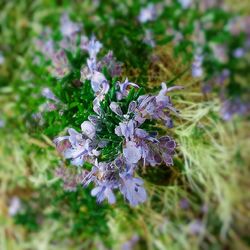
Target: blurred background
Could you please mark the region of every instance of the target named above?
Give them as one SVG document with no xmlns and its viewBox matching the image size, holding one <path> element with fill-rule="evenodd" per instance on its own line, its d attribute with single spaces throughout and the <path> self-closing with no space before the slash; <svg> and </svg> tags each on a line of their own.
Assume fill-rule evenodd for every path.
<svg viewBox="0 0 250 250">
<path fill-rule="evenodd" d="M 221 249 L 244 250 L 250 247 L 249 153 L 250 143 L 249 125 L 250 39 L 250 2 L 246 0 L 238 2 L 231 0 L 220 1 L 206 0 L 119 1 L 83 0 L 85 1 L 41 0 L 28 1 L 0 0 L 0 185 L 0 250 L 33 249 L 45 250 L 56 249 L 151 249 L 170 250 Z M 42 89 L 55 82 L 48 77 L 46 62 L 37 61 L 37 54 L 40 48 L 37 41 L 47 37 L 60 41 L 60 19 L 66 13 L 73 22 L 81 23 L 86 36 L 94 35 L 102 42 L 105 51 L 112 50 L 118 61 L 122 63 L 122 78 L 127 77 L 143 86 L 148 90 L 158 90 L 162 81 L 184 86 L 184 91 L 173 96 L 173 101 L 181 111 L 180 117 L 175 117 L 175 127 L 171 133 L 178 141 L 178 151 L 172 169 L 152 169 L 143 174 L 149 198 L 147 202 L 135 208 L 131 208 L 120 197 L 115 205 L 97 204 L 95 198 L 91 197 L 89 188 L 85 189 L 74 182 L 76 175 L 72 166 L 65 167 L 52 142 L 55 136 L 63 129 L 59 126 L 55 128 L 53 115 L 41 113 L 41 105 L 46 101 L 41 94 Z M 44 125 L 34 118 L 38 113 L 48 119 Z"/>
</svg>

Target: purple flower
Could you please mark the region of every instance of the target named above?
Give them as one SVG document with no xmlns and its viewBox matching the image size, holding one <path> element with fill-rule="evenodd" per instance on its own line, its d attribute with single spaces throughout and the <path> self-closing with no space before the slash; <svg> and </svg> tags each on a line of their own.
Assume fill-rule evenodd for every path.
<svg viewBox="0 0 250 250">
<path fill-rule="evenodd" d="M 99 41 L 98 42 L 94 36 L 93 36 L 89 42 L 87 44 L 85 40 L 82 44 L 82 49 L 86 50 L 89 54 L 90 58 L 96 58 L 97 54 L 98 54 L 102 47 L 102 45 Z"/>
<path fill-rule="evenodd" d="M 194 58 L 194 60 L 192 64 L 192 76 L 196 78 L 202 77 L 203 73 L 203 67 L 202 69 L 203 60 L 203 56 L 199 54 L 196 54 Z"/>
<path fill-rule="evenodd" d="M 94 125 L 90 122 L 88 121 L 84 121 L 81 125 L 82 133 L 91 139 L 93 139 L 95 137 L 96 133 L 96 129 Z"/>
<path fill-rule="evenodd" d="M 126 173 L 121 173 L 120 176 L 121 178 L 120 183 L 120 187 L 119 187 L 121 192 L 128 201 L 132 207 L 136 206 L 141 203 L 145 202 L 147 198 L 147 195 L 145 190 L 143 186 L 143 182 L 141 179 L 132 177 L 130 174 Z"/>
<path fill-rule="evenodd" d="M 86 157 L 91 156 L 98 156 L 99 152 L 92 146 L 92 140 L 95 135 L 95 129 L 93 125 L 89 122 L 85 122 L 81 125 L 82 129 L 82 133 L 80 133 L 73 129 L 72 128 L 68 129 L 69 136 L 65 136 L 59 137 L 54 140 L 54 142 L 59 149 L 63 154 L 66 159 L 71 159 L 71 164 L 77 166 L 82 166 L 84 162 Z M 61 146 L 67 141 L 70 142 L 66 144 L 66 147 Z"/>
<path fill-rule="evenodd" d="M 123 114 L 123 113 L 119 105 L 120 104 L 118 104 L 115 102 L 111 102 L 110 107 L 110 108 L 113 112 L 119 116 L 122 116 Z"/>
<path fill-rule="evenodd" d="M 64 13 L 61 18 L 61 33 L 66 37 L 70 37 L 81 31 L 82 27 L 82 25 L 78 23 L 72 22 L 70 19 L 68 14 L 66 13 Z"/>
<path fill-rule="evenodd" d="M 138 163 L 138 162 L 141 158 L 141 151 L 139 147 L 137 146 L 135 142 L 129 141 L 128 143 L 127 141 L 125 148 L 123 150 L 123 154 L 126 160 L 127 164 L 134 164 Z"/>
<path fill-rule="evenodd" d="M 246 53 L 244 49 L 242 48 L 237 48 L 237 49 L 233 51 L 233 56 L 236 58 L 242 58 L 245 54 Z"/>
<path fill-rule="evenodd" d="M 93 91 L 97 93 L 101 93 L 105 94 L 107 93 L 109 89 L 109 85 L 107 80 L 103 74 L 97 71 L 94 71 L 92 76 L 91 79 L 91 84 Z"/>
<path fill-rule="evenodd" d="M 155 41 L 153 37 L 153 32 L 151 30 L 147 29 L 145 31 L 145 35 L 143 40 L 145 44 L 149 45 L 151 47 L 155 47 L 156 45 Z"/>
<path fill-rule="evenodd" d="M 8 213 L 10 216 L 14 216 L 20 211 L 22 206 L 21 207 L 21 203 L 20 199 L 16 196 L 15 196 L 10 200 L 10 204 L 8 208 Z"/>
<path fill-rule="evenodd" d="M 127 77 L 123 83 L 117 82 L 117 85 L 119 89 L 116 94 L 117 94 L 117 100 L 120 100 L 127 96 L 129 92 L 129 86 L 136 87 L 134 88 L 138 88 L 140 87 L 136 84 L 128 81 L 128 79 Z"/>
<path fill-rule="evenodd" d="M 0 128 L 3 128 L 5 125 L 5 121 L 1 119 L 0 120 Z"/>
<path fill-rule="evenodd" d="M 239 115 L 245 115 L 250 113 L 250 103 L 248 102 L 245 103 L 239 99 L 235 99 L 233 100 L 226 100 L 222 103 L 221 114 L 222 118 L 227 121 L 228 121 L 232 119 L 234 115 L 238 114 Z"/>
<path fill-rule="evenodd" d="M 170 111 L 172 111 L 178 114 L 178 110 L 175 109 L 172 104 L 171 101 L 170 97 L 166 95 L 170 91 L 184 88 L 180 86 L 176 86 L 168 88 L 167 87 L 165 83 L 162 83 L 162 89 L 157 96 L 146 95 L 138 97 L 138 106 L 137 106 L 135 119 L 138 123 L 142 124 L 145 120 L 149 118 L 152 119 L 158 119 L 162 120 L 170 129 L 173 126 L 172 121 L 169 115 Z"/>
<path fill-rule="evenodd" d="M 0 50 L 0 65 L 2 65 L 4 63 L 5 59 L 5 57 L 4 57 L 2 52 Z"/>
<path fill-rule="evenodd" d="M 135 247 L 139 240 L 140 239 L 138 235 L 133 235 L 133 237 L 124 243 L 123 244 L 121 247 L 121 250 L 131 250 L 135 249 Z"/>
<path fill-rule="evenodd" d="M 199 235 L 204 233 L 205 231 L 205 227 L 203 223 L 198 219 L 195 220 L 189 224 L 188 229 L 188 231 L 191 233 L 189 234 L 195 235 Z"/>
<path fill-rule="evenodd" d="M 101 72 L 104 67 L 106 68 L 109 73 L 111 77 L 119 76 L 121 74 L 122 70 L 122 63 L 116 61 L 116 60 L 113 55 L 113 53 L 114 52 L 110 51 L 97 63 L 97 70 Z"/>
<path fill-rule="evenodd" d="M 61 166 L 55 170 L 55 176 L 59 178 L 63 181 L 63 189 L 66 191 L 71 192 L 75 192 L 77 189 L 77 185 L 81 184 L 82 179 L 86 176 L 87 172 L 86 170 L 82 170 L 77 173 L 75 173 L 71 171 L 68 168 Z"/>
<path fill-rule="evenodd" d="M 48 99 L 52 100 L 56 102 L 59 102 L 59 100 L 49 88 L 46 88 L 42 89 L 42 96 L 43 96 Z"/>
<path fill-rule="evenodd" d="M 105 199 L 107 199 L 110 204 L 114 204 L 116 201 L 115 195 L 110 187 L 104 184 L 102 184 L 96 187 L 91 191 L 91 195 L 97 197 L 97 202 L 100 203 Z"/>
<path fill-rule="evenodd" d="M 52 67 L 50 68 L 50 72 L 57 78 L 62 78 L 69 74 L 71 69 L 67 58 L 65 52 L 62 50 L 52 55 Z"/>
<path fill-rule="evenodd" d="M 118 124 L 120 125 L 115 128 L 115 134 L 119 136 L 124 136 L 126 139 L 128 141 L 133 139 L 134 135 L 135 121 L 131 120 L 128 121 L 121 122 Z"/>
<path fill-rule="evenodd" d="M 146 22 L 155 20 L 157 17 L 157 10 L 155 5 L 151 4 L 150 4 L 146 7 L 141 9 L 141 10 L 138 17 L 139 22 L 143 23 L 147 23 Z"/>
<path fill-rule="evenodd" d="M 178 1 L 181 5 L 183 9 L 185 9 L 189 7 L 190 7 L 191 3 L 192 5 L 192 0 L 178 0 Z"/>
</svg>

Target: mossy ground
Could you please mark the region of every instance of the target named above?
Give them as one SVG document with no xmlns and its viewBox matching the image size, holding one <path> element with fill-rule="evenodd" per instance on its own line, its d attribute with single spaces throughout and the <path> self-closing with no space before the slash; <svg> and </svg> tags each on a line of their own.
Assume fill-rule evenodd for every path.
<svg viewBox="0 0 250 250">
<path fill-rule="evenodd" d="M 19 109 L 15 104 L 18 99 L 17 89 L 24 88 L 26 62 L 25 56 L 34 35 L 33 31 L 41 29 L 40 19 L 45 16 L 56 19 L 64 8 L 55 2 L 45 1 L 12 1 L 1 4 L 0 20 L 2 41 L 0 45 L 0 49 L 6 51 L 6 62 L 0 70 L 0 97 L 1 113 L 7 125 L 0 130 L 0 249 L 45 249 L 106 249 L 120 249 L 122 245 L 136 234 L 140 238 L 136 249 L 188 249 L 247 249 L 250 243 L 249 232 L 249 169 L 250 155 L 249 122 L 242 118 L 237 118 L 226 124 L 219 116 L 219 101 L 215 95 L 204 96 L 201 92 L 199 82 L 192 79 L 188 73 L 183 74 L 174 84 L 185 86 L 184 91 L 173 94 L 173 100 L 181 111 L 180 116 L 175 118 L 175 129 L 167 132 L 173 134 L 179 144 L 177 157 L 172 171 L 162 172 L 156 169 L 152 175 L 164 180 L 159 185 L 150 177 L 150 173 L 145 173 L 146 185 L 150 197 L 146 204 L 134 209 L 129 208 L 121 199 L 115 206 L 103 205 L 99 207 L 86 191 L 81 188 L 75 193 L 65 193 L 60 186 L 60 181 L 52 175 L 59 162 L 59 158 L 49 138 L 44 135 L 38 137 L 27 133 Z M 176 75 L 181 74 L 186 68 L 181 59 L 173 57 L 169 46 L 154 49 L 153 53 L 158 59 L 151 64 L 147 73 L 150 88 L 159 87 L 159 82 L 173 79 Z M 12 196 L 17 196 L 21 198 L 24 208 L 23 216 L 13 218 L 8 215 L 8 205 Z M 190 228 L 197 220 L 205 227 L 199 235 L 194 234 Z M 126 68 L 129 77 L 136 77 L 138 72 Z M 78 4 L 82 8 L 87 7 L 87 3 L 75 3 L 70 8 L 75 9 Z M 242 12 L 246 13 L 247 1 L 242 1 Z M 184 198 L 188 205 L 184 208 L 180 205 Z"/>
</svg>

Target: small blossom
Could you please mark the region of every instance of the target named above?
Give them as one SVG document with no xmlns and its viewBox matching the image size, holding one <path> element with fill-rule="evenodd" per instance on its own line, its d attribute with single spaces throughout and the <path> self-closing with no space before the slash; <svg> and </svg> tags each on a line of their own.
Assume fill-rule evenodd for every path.
<svg viewBox="0 0 250 250">
<path fill-rule="evenodd" d="M 5 59 L 5 57 L 4 57 L 2 52 L 0 52 L 0 65 L 2 65 L 4 63 Z"/>
<path fill-rule="evenodd" d="M 129 92 L 129 86 L 137 88 L 138 88 L 140 87 L 136 84 L 128 81 L 128 79 L 127 77 L 123 83 L 117 82 L 117 85 L 119 89 L 119 91 L 117 91 L 117 99 L 120 100 L 127 96 Z"/>
<path fill-rule="evenodd" d="M 144 43 L 148 45 L 153 48 L 156 46 L 155 40 L 154 40 L 152 31 L 148 29 L 146 29 L 144 39 L 143 38 Z"/>
<path fill-rule="evenodd" d="M 43 96 L 48 99 L 52 100 L 56 102 L 59 102 L 58 98 L 56 97 L 52 91 L 48 88 L 44 88 L 43 90 L 42 88 L 42 96 Z"/>
<path fill-rule="evenodd" d="M 202 77 L 203 73 L 203 67 L 202 69 L 203 60 L 203 56 L 199 54 L 196 54 L 194 58 L 194 60 L 192 64 L 192 76 L 196 78 Z"/>
<path fill-rule="evenodd" d="M 188 229 L 189 233 L 193 235 L 199 235 L 204 233 L 205 231 L 205 227 L 203 223 L 198 219 L 195 220 L 189 224 Z"/>
<path fill-rule="evenodd" d="M 94 71 L 94 72 L 91 78 L 91 85 L 94 92 L 98 92 L 99 93 L 103 91 L 105 92 L 103 93 L 107 93 L 107 88 L 108 90 L 107 86 L 108 84 L 107 80 L 103 74 L 97 71 Z"/>
<path fill-rule="evenodd" d="M 111 102 L 110 107 L 110 108 L 113 112 L 119 116 L 122 116 L 123 114 L 123 113 L 119 105 L 120 104 L 118 104 L 115 102 Z"/>
<path fill-rule="evenodd" d="M 91 139 L 93 139 L 94 138 L 96 133 L 96 129 L 94 125 L 90 122 L 88 121 L 84 121 L 81 125 L 81 127 L 83 134 L 90 138 Z"/>
<path fill-rule="evenodd" d="M 0 128 L 3 128 L 5 125 L 5 121 L 1 119 L 0 120 Z"/>
<path fill-rule="evenodd" d="M 107 199 L 110 204 L 114 204 L 116 201 L 115 195 L 114 194 L 111 188 L 107 186 L 103 185 L 95 187 L 91 192 L 91 195 L 97 197 L 97 202 L 100 203 L 105 199 Z"/>
<path fill-rule="evenodd" d="M 130 141 L 126 143 L 126 147 L 123 149 L 123 153 L 127 163 L 130 164 L 134 164 L 138 163 L 138 162 L 141 158 L 141 152 L 139 147 L 137 147 L 135 143 L 131 141 Z"/>
<path fill-rule="evenodd" d="M 192 5 L 192 0 L 178 0 L 178 1 L 181 5 L 183 9 L 185 9 L 189 7 L 190 7 L 191 3 Z"/>
<path fill-rule="evenodd" d="M 242 58 L 245 54 L 245 50 L 242 48 L 237 48 L 237 49 L 233 51 L 233 56 L 236 58 Z"/>
<path fill-rule="evenodd" d="M 233 100 L 226 100 L 222 103 L 221 114 L 222 118 L 227 121 L 231 120 L 232 119 L 234 115 L 238 114 L 239 115 L 245 115 L 250 113 L 250 103 L 244 102 L 243 102 L 239 99 L 235 99 Z"/>
<path fill-rule="evenodd" d="M 146 202 L 147 196 L 145 189 L 141 186 L 143 185 L 143 181 L 141 179 L 132 177 L 132 176 L 126 173 L 122 173 L 121 175 L 120 173 L 121 181 L 120 186 L 120 190 L 121 192 L 128 201 L 129 202 L 131 206 L 136 206 L 140 203 Z"/>
<path fill-rule="evenodd" d="M 63 50 L 58 52 L 54 54 L 53 53 L 52 60 L 53 65 L 50 70 L 53 75 L 58 78 L 62 78 L 69 74 L 70 72 L 70 66 L 68 60 L 64 51 Z"/>
<path fill-rule="evenodd" d="M 68 14 L 66 13 L 64 13 L 61 18 L 61 34 L 62 32 L 63 36 L 70 37 L 73 35 L 74 35 L 80 31 L 82 27 L 82 25 L 78 23 L 72 22 L 70 19 Z"/>
<path fill-rule="evenodd" d="M 147 23 L 146 22 L 155 20 L 157 17 L 157 13 L 156 6 L 152 4 L 150 4 L 146 7 L 141 9 L 141 10 L 138 17 L 139 22 L 143 23 Z"/>
<path fill-rule="evenodd" d="M 14 216 L 20 211 L 21 207 L 21 202 L 19 198 L 15 196 L 15 197 L 12 198 L 10 202 L 9 208 L 8 209 L 8 213 L 10 216 Z"/>
<path fill-rule="evenodd" d="M 96 58 L 97 54 L 98 54 L 102 47 L 102 44 L 98 41 L 97 41 L 95 37 L 92 37 L 90 41 L 86 43 L 86 41 L 82 42 L 82 49 L 86 50 L 89 54 L 90 58 Z"/>
</svg>

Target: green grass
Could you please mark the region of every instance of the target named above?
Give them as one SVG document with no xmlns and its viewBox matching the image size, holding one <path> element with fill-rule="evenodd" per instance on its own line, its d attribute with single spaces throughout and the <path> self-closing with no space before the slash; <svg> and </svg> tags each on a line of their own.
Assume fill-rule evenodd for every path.
<svg viewBox="0 0 250 250">
<path fill-rule="evenodd" d="M 219 118 L 219 100 L 214 96 L 203 96 L 200 92 L 199 82 L 195 82 L 187 73 L 175 82 L 186 87 L 184 91 L 173 94 L 173 99 L 182 112 L 180 116 L 175 118 L 175 129 L 167 132 L 173 135 L 179 144 L 177 157 L 172 171 L 163 166 L 162 172 L 156 169 L 154 173 L 159 179 L 164 175 L 164 182 L 159 183 L 151 178 L 150 173 L 145 173 L 146 185 L 149 198 L 145 205 L 132 209 L 127 206 L 120 197 L 116 205 L 112 206 L 105 204 L 99 208 L 89 194 L 89 190 L 79 189 L 76 194 L 64 192 L 58 180 L 53 174 L 54 169 L 58 166 L 60 158 L 56 152 L 50 139 L 44 135 L 37 136 L 28 133 L 20 109 L 15 105 L 18 98 L 17 89 L 24 88 L 29 75 L 26 70 L 27 64 L 27 51 L 36 31 L 40 31 L 42 27 L 41 21 L 52 15 L 55 22 L 63 8 L 50 1 L 11 1 L 2 5 L 0 18 L 1 36 L 6 43 L 0 45 L 0 49 L 6 51 L 6 63 L 0 67 L 0 96 L 1 114 L 8 125 L 0 131 L 0 249 L 12 250 L 37 249 L 41 250 L 60 249 L 105 249 L 104 245 L 112 249 L 118 249 L 135 235 L 140 237 L 136 249 L 182 250 L 211 249 L 247 249 L 250 241 L 248 221 L 250 217 L 248 208 L 249 194 L 249 154 L 250 142 L 248 138 L 249 122 L 239 117 L 227 124 Z M 151 66 L 147 73 L 149 87 L 158 87 L 161 81 L 172 79 L 187 67 L 181 63 L 180 58 L 172 58 L 171 47 L 155 48 L 154 53 L 160 57 L 159 61 Z M 12 218 L 8 214 L 8 204 L 13 195 L 22 198 L 25 216 Z M 199 219 L 204 224 L 204 231 L 198 235 L 190 234 L 190 224 Z M 189 209 L 182 209 L 179 202 L 184 198 L 188 200 Z M 138 71 L 126 68 L 129 77 L 137 77 Z M 86 7 L 88 3 L 75 3 L 68 9 L 75 9 L 77 5 Z M 205 206 L 207 211 L 202 211 Z"/>
</svg>

